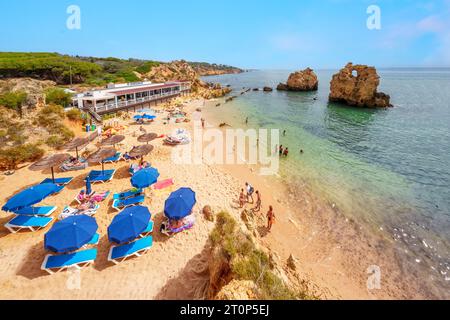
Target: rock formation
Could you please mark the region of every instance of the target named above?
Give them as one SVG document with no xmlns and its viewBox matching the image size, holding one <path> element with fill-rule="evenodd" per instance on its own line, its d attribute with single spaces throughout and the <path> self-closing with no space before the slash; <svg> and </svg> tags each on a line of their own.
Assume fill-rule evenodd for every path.
<svg viewBox="0 0 450 320">
<path fill-rule="evenodd" d="M 256 300 L 257 298 L 256 293 L 257 289 L 254 282 L 250 281 L 240 280 L 232 280 L 229 284 L 225 285 L 215 297 L 216 300 L 228 301 L 245 300 Z"/>
<path fill-rule="evenodd" d="M 308 68 L 306 70 L 300 71 L 295 72 L 290 75 L 286 84 L 282 83 L 278 84 L 277 90 L 284 91 L 314 91 L 318 90 L 318 79 L 316 75 L 312 69 Z"/>
<path fill-rule="evenodd" d="M 390 103 L 390 96 L 386 94 L 377 91 L 380 79 L 375 68 L 364 65 L 354 65 L 350 62 L 336 74 L 332 78 L 329 98 L 330 102 L 341 102 L 351 106 L 364 107 L 381 107 L 379 108 L 393 107 Z"/>
<path fill-rule="evenodd" d="M 263 90 L 265 92 L 271 92 L 274 90 L 270 87 L 264 87 Z"/>
<path fill-rule="evenodd" d="M 38 107 L 44 104 L 45 98 L 45 90 L 52 87 L 56 86 L 55 82 L 47 80 L 38 80 L 30 78 L 10 78 L 12 79 L 0 80 L 0 94 L 7 91 L 13 92 L 22 91 L 27 93 L 27 100 L 25 105 L 25 109 L 30 108 Z"/>
</svg>

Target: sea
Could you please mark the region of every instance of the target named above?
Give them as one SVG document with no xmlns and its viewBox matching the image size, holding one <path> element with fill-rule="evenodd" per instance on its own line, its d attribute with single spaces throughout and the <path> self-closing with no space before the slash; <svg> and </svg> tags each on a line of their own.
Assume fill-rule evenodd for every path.
<svg viewBox="0 0 450 320">
<path fill-rule="evenodd" d="M 420 276 L 432 279 L 432 284 L 445 297 L 450 297 L 450 69 L 394 68 L 377 70 L 380 77 L 379 91 L 389 94 L 394 108 L 378 109 L 351 107 L 328 101 L 331 78 L 338 70 L 315 70 L 320 82 L 318 92 L 288 92 L 275 90 L 277 83 L 286 82 L 291 70 L 258 70 L 235 74 L 204 77 L 204 81 L 220 83 L 233 89 L 234 100 L 216 109 L 224 121 L 235 127 L 274 128 L 287 132 L 279 138 L 282 145 L 289 148 L 289 157 L 281 162 L 280 179 L 291 185 L 306 185 L 317 195 L 326 202 L 338 207 L 343 214 L 373 230 L 383 230 L 394 246 L 404 253 L 404 258 L 416 266 Z M 273 92 L 264 92 L 260 89 L 266 86 L 274 88 Z M 244 94 L 239 93 L 252 89 Z M 245 125 L 247 116 L 249 123 Z"/>
</svg>

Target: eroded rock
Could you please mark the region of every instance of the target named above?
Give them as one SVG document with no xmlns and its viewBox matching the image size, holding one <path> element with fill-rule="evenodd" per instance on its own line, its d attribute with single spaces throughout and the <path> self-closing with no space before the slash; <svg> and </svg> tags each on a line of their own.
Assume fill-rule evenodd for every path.
<svg viewBox="0 0 450 320">
<path fill-rule="evenodd" d="M 304 70 L 295 72 L 290 75 L 286 84 L 282 83 L 278 84 L 277 90 L 284 91 L 314 91 L 318 90 L 318 84 L 319 84 L 317 76 L 312 69 L 308 68 Z"/>
<path fill-rule="evenodd" d="M 336 74 L 332 77 L 329 99 L 332 102 L 340 102 L 351 106 L 362 107 L 371 107 L 380 108 L 393 107 L 390 103 L 390 96 L 381 92 L 376 92 L 380 82 L 380 78 L 375 68 L 364 65 L 355 65 L 349 63 Z"/>
</svg>

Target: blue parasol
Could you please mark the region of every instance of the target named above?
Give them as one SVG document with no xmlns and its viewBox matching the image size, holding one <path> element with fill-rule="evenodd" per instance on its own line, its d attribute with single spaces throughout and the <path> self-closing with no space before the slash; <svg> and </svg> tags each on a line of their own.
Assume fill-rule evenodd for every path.
<svg viewBox="0 0 450 320">
<path fill-rule="evenodd" d="M 139 237 L 140 234 L 145 231 L 149 224 L 151 218 L 151 214 L 147 207 L 141 206 L 133 206 L 125 209 L 114 218 L 111 224 L 108 228 L 108 236 L 110 241 L 118 244 L 122 244 L 130 242 Z"/>
<path fill-rule="evenodd" d="M 182 219 L 191 214 L 193 208 L 196 203 L 196 194 L 192 189 L 188 188 L 181 188 L 171 194 L 165 203 L 164 213 L 169 219 L 178 220 Z"/>
<path fill-rule="evenodd" d="M 59 191 L 60 187 L 55 184 L 51 183 L 47 183 L 45 184 L 40 184 L 29 188 L 13 196 L 2 208 L 3 211 L 12 211 L 23 208 L 31 206 L 40 202 L 49 196 Z"/>
</svg>

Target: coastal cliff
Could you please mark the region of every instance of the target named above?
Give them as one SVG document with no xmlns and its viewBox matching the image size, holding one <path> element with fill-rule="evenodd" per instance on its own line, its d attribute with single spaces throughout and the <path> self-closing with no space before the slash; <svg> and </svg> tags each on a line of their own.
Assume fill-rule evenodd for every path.
<svg viewBox="0 0 450 320">
<path fill-rule="evenodd" d="M 314 91 L 318 90 L 318 80 L 317 76 L 311 68 L 307 68 L 304 70 L 295 72 L 290 75 L 286 84 L 282 83 L 278 84 L 277 90 L 282 91 Z"/>
<path fill-rule="evenodd" d="M 380 82 L 380 78 L 375 68 L 364 65 L 354 65 L 349 62 L 346 66 L 333 76 L 331 83 L 329 99 L 330 102 L 341 102 L 351 106 L 362 107 L 367 107 L 382 108 L 393 107 L 390 103 L 390 96 L 384 93 L 377 91 Z"/>
<path fill-rule="evenodd" d="M 201 62 L 189 62 L 189 63 L 197 73 L 201 76 L 211 76 L 215 75 L 232 74 L 238 74 L 243 72 L 245 71 L 241 69 L 236 67 L 226 65 L 218 64 L 213 64 Z"/>
</svg>

